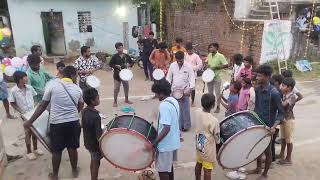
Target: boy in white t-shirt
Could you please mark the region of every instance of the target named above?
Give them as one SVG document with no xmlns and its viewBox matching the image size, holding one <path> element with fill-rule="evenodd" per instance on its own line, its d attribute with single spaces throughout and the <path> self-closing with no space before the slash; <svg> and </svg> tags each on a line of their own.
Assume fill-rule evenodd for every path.
<svg viewBox="0 0 320 180">
<path fill-rule="evenodd" d="M 197 109 L 196 112 L 196 160 L 197 162 L 195 168 L 195 172 L 196 180 L 201 180 L 201 172 L 203 168 L 204 174 L 204 180 L 211 180 L 211 173 L 215 166 L 216 162 L 216 144 L 220 142 L 220 132 L 219 121 L 210 113 L 211 109 L 215 106 L 215 96 L 211 94 L 204 94 L 201 99 L 202 109 Z"/>
</svg>

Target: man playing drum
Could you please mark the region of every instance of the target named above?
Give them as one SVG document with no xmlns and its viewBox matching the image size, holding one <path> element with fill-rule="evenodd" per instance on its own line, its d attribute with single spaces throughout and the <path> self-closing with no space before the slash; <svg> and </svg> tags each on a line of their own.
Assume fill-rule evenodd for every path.
<svg viewBox="0 0 320 180">
<path fill-rule="evenodd" d="M 154 69 L 161 69 L 166 75 L 168 68 L 168 66 L 170 62 L 170 54 L 167 49 L 167 44 L 165 42 L 161 42 L 160 44 L 159 42 L 159 49 L 155 49 L 151 54 L 149 59 L 151 64 L 152 64 Z"/>
<path fill-rule="evenodd" d="M 154 146 L 157 150 L 157 154 L 155 162 L 156 169 L 159 173 L 160 180 L 174 180 L 173 161 L 177 161 L 177 151 L 181 146 L 180 142 L 179 119 L 179 105 L 176 99 L 172 97 L 170 97 L 171 91 L 170 83 L 164 79 L 157 81 L 153 84 L 152 88 L 152 92 L 154 92 L 156 97 L 161 101 L 159 108 L 158 125 L 158 135 L 154 143 Z M 154 148 L 149 145 L 145 145 L 147 150 L 151 150 Z"/>
<path fill-rule="evenodd" d="M 256 93 L 255 111 L 258 115 L 264 122 L 267 126 L 271 128 L 271 134 L 274 134 L 276 128 L 284 118 L 284 109 L 281 100 L 281 96 L 279 92 L 275 87 L 270 84 L 270 80 L 272 73 L 272 67 L 268 65 L 261 65 L 256 69 L 258 86 L 257 86 L 255 91 Z M 271 147 L 275 144 L 273 139 L 272 142 L 265 151 L 266 158 L 264 171 L 260 179 L 266 179 L 268 171 L 270 167 L 272 160 L 272 156 Z M 254 173 L 261 174 L 261 155 L 257 160 L 257 168 L 249 173 Z"/>
<path fill-rule="evenodd" d="M 74 66 L 76 68 L 80 78 L 79 83 L 80 88 L 83 89 L 87 87 L 88 87 L 86 83 L 86 78 L 91 75 L 97 70 L 100 69 L 101 66 L 96 56 L 91 55 L 91 52 L 90 47 L 86 46 L 82 46 L 84 47 L 81 47 L 81 56 L 75 61 Z"/>
<path fill-rule="evenodd" d="M 125 97 L 125 103 L 129 104 L 133 104 L 132 103 L 128 98 L 129 88 L 129 83 L 130 82 L 121 80 L 120 76 L 119 74 L 122 69 L 127 69 L 128 67 L 132 67 L 134 63 L 129 55 L 125 54 L 123 51 L 123 44 L 120 42 L 119 42 L 115 44 L 115 49 L 116 47 L 117 52 L 112 58 L 109 63 L 109 65 L 112 69 L 113 67 L 114 76 L 113 74 L 114 82 L 114 102 L 113 107 L 118 107 L 117 100 L 120 89 L 120 86 L 122 82 L 122 84 L 124 89 Z"/>
<path fill-rule="evenodd" d="M 50 82 L 46 87 L 43 98 L 36 110 L 29 120 L 25 121 L 24 126 L 26 128 L 30 128 L 35 120 L 45 111 L 50 103 L 50 117 L 49 121 L 50 125 L 50 138 L 52 153 L 52 160 L 53 172 L 49 174 L 49 178 L 54 180 L 58 179 L 58 175 L 61 158 L 63 150 L 67 148 L 72 168 L 73 175 L 76 179 L 79 172 L 77 165 L 78 159 L 78 155 L 77 148 L 79 148 L 80 133 L 81 131 L 79 120 L 79 116 L 78 112 L 82 110 L 84 104 L 82 97 L 82 90 L 75 84 L 77 79 L 77 73 L 76 69 L 72 66 L 67 66 L 63 71 L 63 79 L 56 79 Z"/>
<path fill-rule="evenodd" d="M 191 92 L 195 87 L 195 75 L 191 66 L 186 63 L 184 63 L 184 52 L 180 51 L 179 51 L 175 54 L 176 60 L 176 61 L 171 64 L 167 75 L 167 80 L 171 83 L 172 87 L 173 95 L 178 94 L 179 97 L 174 97 L 179 100 L 177 101 L 179 102 L 180 110 L 181 113 L 179 118 L 180 130 L 185 131 L 189 130 L 191 127 L 190 106 L 190 97 Z"/>
<path fill-rule="evenodd" d="M 228 67 L 228 63 L 224 55 L 218 52 L 219 46 L 219 44 L 217 43 L 213 43 L 208 46 L 209 55 L 208 53 L 208 67 L 214 71 L 215 75 L 214 79 L 210 82 L 207 85 L 209 94 L 210 92 L 212 95 L 215 90 L 215 93 L 216 97 L 218 97 L 221 92 L 221 79 L 220 74 L 221 70 L 226 68 Z M 217 108 L 216 107 L 215 113 L 219 113 L 220 111 L 220 98 L 217 98 Z"/>
</svg>

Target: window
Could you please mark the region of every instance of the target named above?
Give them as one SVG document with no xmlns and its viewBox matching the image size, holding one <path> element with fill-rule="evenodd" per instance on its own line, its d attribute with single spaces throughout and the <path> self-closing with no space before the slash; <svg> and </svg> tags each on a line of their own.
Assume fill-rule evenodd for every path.
<svg viewBox="0 0 320 180">
<path fill-rule="evenodd" d="M 78 16 L 79 28 L 79 32 L 81 33 L 88 32 L 92 32 L 92 27 L 91 16 L 91 12 L 87 11 L 81 11 L 83 12 L 78 12 Z"/>
</svg>

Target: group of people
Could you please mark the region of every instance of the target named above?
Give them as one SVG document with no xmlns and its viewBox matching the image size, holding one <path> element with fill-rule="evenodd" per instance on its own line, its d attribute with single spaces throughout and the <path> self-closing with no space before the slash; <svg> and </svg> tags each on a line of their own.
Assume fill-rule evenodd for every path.
<svg viewBox="0 0 320 180">
<path fill-rule="evenodd" d="M 220 131 L 219 121 L 210 111 L 215 108 L 215 113 L 220 113 L 220 104 L 226 108 L 225 117 L 240 111 L 248 110 L 256 112 L 273 134 L 272 142 L 265 151 L 265 161 L 264 171 L 261 177 L 266 178 L 271 164 L 276 158 L 280 158 L 279 164 L 286 165 L 292 164 L 291 155 L 293 147 L 292 140 L 294 125 L 293 108 L 296 102 L 302 99 L 302 95 L 295 87 L 295 82 L 290 71 L 286 71 L 279 75 L 272 75 L 272 67 L 263 64 L 253 69 L 253 59 L 249 56 L 244 58 L 239 54 L 232 57 L 233 70 L 228 98 L 223 97 L 221 71 L 228 68 L 229 64 L 224 55 L 219 52 L 219 44 L 213 43 L 208 46 L 208 59 L 204 61 L 194 52 L 192 42 L 188 43 L 183 47 L 181 38 L 176 38 L 176 45 L 168 52 L 166 43 L 162 42 L 158 44 L 153 38 L 154 34 L 150 31 L 149 38 L 140 41 L 144 63 L 146 80 L 150 79 L 154 81 L 151 90 L 160 101 L 158 121 L 158 136 L 152 147 L 146 145 L 146 150 L 156 149 L 157 153 L 155 164 L 161 180 L 174 180 L 173 163 L 177 158 L 177 152 L 181 145 L 182 137 L 181 132 L 188 131 L 191 127 L 190 107 L 194 105 L 197 72 L 205 65 L 214 71 L 215 75 L 214 79 L 207 84 L 209 92 L 201 96 L 201 108 L 196 110 L 196 129 L 195 133 L 196 141 L 196 160 L 195 175 L 197 180 L 201 180 L 201 172 L 203 168 L 205 180 L 211 179 L 211 173 L 216 165 L 216 145 L 220 142 L 219 135 Z M 27 157 L 31 160 L 44 153 L 37 146 L 37 139 L 29 129 L 32 124 L 44 111 L 49 110 L 50 134 L 53 172 L 49 174 L 51 179 L 57 179 L 63 150 L 68 149 L 73 174 L 75 178 L 79 174 L 77 149 L 81 146 L 79 140 L 81 129 L 83 127 L 84 143 L 90 154 L 91 158 L 90 171 L 92 180 L 98 179 L 98 172 L 102 155 L 99 146 L 99 139 L 102 134 L 100 112 L 94 108 L 100 104 L 99 95 L 97 90 L 87 85 L 86 78 L 91 75 L 101 67 L 97 58 L 91 55 L 90 47 L 85 46 L 81 47 L 81 55 L 75 62 L 73 66 L 67 66 L 62 62 L 57 63 L 57 76 L 50 75 L 41 65 L 41 47 L 32 47 L 39 53 L 29 55 L 27 59 L 30 67 L 26 73 L 17 71 L 13 74 L 16 85 L 10 90 L 9 101 L 14 109 L 23 114 L 36 108 L 30 119 L 24 122 Z M 132 104 L 129 100 L 129 83 L 121 79 L 119 74 L 122 69 L 130 68 L 134 65 L 133 61 L 123 50 L 123 44 L 119 42 L 114 45 L 118 53 L 113 55 L 109 65 L 113 68 L 114 90 L 114 108 L 118 105 L 117 99 L 121 84 L 123 85 L 125 94 L 125 103 Z M 275 140 L 279 123 L 281 128 L 281 151 L 279 155 L 275 154 Z M 166 77 L 160 80 L 154 80 L 151 73 L 155 68 L 165 71 Z M 261 173 L 262 154 L 257 160 L 257 168 L 251 173 Z M 33 151 L 31 147 L 31 139 L 33 143 Z M 79 74 L 80 79 L 78 84 L 77 78 Z M 79 120 L 81 112 L 81 126 Z M 8 110 L 6 115 L 11 116 Z M 285 148 L 288 152 L 285 157 Z"/>
</svg>

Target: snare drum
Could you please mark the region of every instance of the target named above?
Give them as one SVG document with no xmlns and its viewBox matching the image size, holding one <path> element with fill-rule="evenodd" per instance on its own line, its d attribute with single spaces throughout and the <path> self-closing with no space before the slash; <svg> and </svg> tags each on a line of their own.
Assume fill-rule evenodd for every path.
<svg viewBox="0 0 320 180">
<path fill-rule="evenodd" d="M 178 100 L 182 98 L 184 95 L 184 90 L 178 89 L 176 91 L 175 89 L 172 93 L 172 96 L 176 99 Z"/>
<path fill-rule="evenodd" d="M 87 77 L 86 80 L 87 85 L 93 88 L 98 88 L 100 86 L 101 82 L 96 76 L 92 75 L 91 75 Z"/>
<path fill-rule="evenodd" d="M 203 73 L 202 75 L 202 79 L 205 83 L 209 83 L 209 82 L 213 81 L 213 80 L 215 76 L 215 75 L 214 71 L 210 69 L 206 69 Z"/>
<path fill-rule="evenodd" d="M 220 165 L 224 168 L 229 169 L 236 169 L 245 166 L 253 161 L 262 154 L 269 145 L 271 141 L 270 129 L 263 122 L 254 112 L 242 111 L 229 116 L 223 120 L 220 124 L 220 136 L 222 145 L 219 149 L 218 156 L 218 161 Z"/>
<path fill-rule="evenodd" d="M 125 81 L 129 81 L 132 80 L 133 76 L 133 74 L 131 70 L 129 69 L 122 69 L 119 74 L 121 80 Z"/>
<path fill-rule="evenodd" d="M 49 113 L 48 111 L 45 111 L 38 117 L 39 118 L 35 120 L 30 128 L 32 132 L 36 135 L 37 138 L 46 149 L 50 152 L 52 152 L 51 145 L 51 143 L 49 135 L 49 127 L 50 129 L 49 122 Z M 24 122 L 30 119 L 33 114 L 35 110 L 31 111 L 30 111 L 22 115 L 21 116 Z"/>
<path fill-rule="evenodd" d="M 156 80 L 160 80 L 164 78 L 165 76 L 165 72 L 163 70 L 159 69 L 155 69 L 152 74 L 154 79 Z"/>
<path fill-rule="evenodd" d="M 116 167 L 124 170 L 133 171 L 137 171 L 145 169 L 151 166 L 154 160 L 155 154 L 155 150 L 149 151 L 144 150 L 146 144 L 151 144 L 155 141 L 157 136 L 157 132 L 152 123 L 150 123 L 142 118 L 134 115 L 124 115 L 122 116 L 118 116 L 116 117 L 108 123 L 106 132 L 101 136 L 100 141 L 100 148 L 102 153 L 106 160 Z"/>
</svg>

